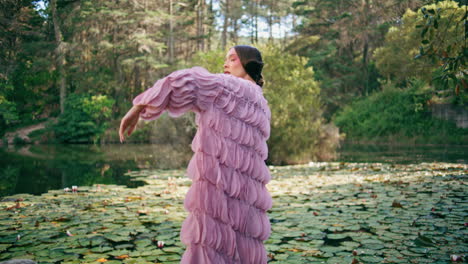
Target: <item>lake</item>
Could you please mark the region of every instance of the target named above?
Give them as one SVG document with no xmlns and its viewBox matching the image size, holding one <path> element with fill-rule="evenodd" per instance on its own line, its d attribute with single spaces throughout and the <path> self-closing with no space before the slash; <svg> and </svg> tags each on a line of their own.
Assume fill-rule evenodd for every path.
<svg viewBox="0 0 468 264">
<path fill-rule="evenodd" d="M 124 185 L 131 188 L 143 185 L 142 181 L 134 181 L 130 176 L 124 175 L 128 172 L 145 169 L 184 169 L 187 165 L 192 153 L 189 147 L 185 148 L 147 144 L 110 144 L 108 145 L 27 145 L 18 147 L 0 148 L 0 197 L 20 193 L 26 193 L 38 195 L 54 189 L 72 188 L 72 186 L 90 186 L 94 184 L 111 184 Z M 339 157 L 334 161 L 352 162 L 409 163 L 436 162 L 467 163 L 466 153 L 467 146 L 406 146 L 372 145 L 345 143 L 339 150 Z"/>
</svg>

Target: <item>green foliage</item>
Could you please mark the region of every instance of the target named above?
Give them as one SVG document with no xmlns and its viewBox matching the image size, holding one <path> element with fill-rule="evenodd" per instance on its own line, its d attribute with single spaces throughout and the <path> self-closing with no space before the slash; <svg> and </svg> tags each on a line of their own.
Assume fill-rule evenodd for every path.
<svg viewBox="0 0 468 264">
<path fill-rule="evenodd" d="M 314 69 L 314 76 L 316 80 L 320 82 L 321 90 L 321 98 L 324 104 L 324 116 L 328 121 L 334 112 L 351 101 L 353 98 L 369 94 L 373 91 L 381 89 L 378 80 L 379 74 L 376 69 L 374 60 L 369 61 L 366 65 L 362 65 L 351 56 L 347 54 L 341 54 L 340 48 L 335 41 L 325 40 L 318 41 L 318 36 L 300 38 L 287 48 L 292 52 L 299 54 L 308 59 L 307 65 Z"/>
<path fill-rule="evenodd" d="M 34 122 L 51 113 L 51 108 L 55 107 L 54 101 L 56 97 L 53 85 L 54 79 L 51 69 L 53 62 L 51 54 L 53 47 L 50 43 L 50 39 L 47 35 L 47 24 L 34 8 L 32 1 L 2 1 L 0 12 L 0 28 L 3 28 L 0 32 L 0 74 L 0 135 L 8 126 L 8 129 Z"/>
<path fill-rule="evenodd" d="M 306 58 L 290 54 L 272 46 L 267 46 L 261 48 L 265 63 L 264 72 L 264 77 L 266 81 L 264 88 L 264 94 L 268 101 L 272 112 L 271 127 L 271 135 L 269 141 L 270 155 L 269 160 L 276 164 L 283 162 L 293 162 L 309 160 L 315 157 L 317 149 L 315 147 L 318 143 L 322 122 L 322 114 L 320 98 L 320 89 L 318 84 L 314 79 L 314 72 L 312 68 L 306 66 L 307 62 Z"/>
<path fill-rule="evenodd" d="M 402 24 L 397 27 L 391 27 L 385 38 L 385 44 L 376 50 L 374 54 L 378 70 L 387 78 L 401 82 L 409 79 L 415 77 L 431 82 L 434 77 L 440 76 L 440 72 L 435 70 L 442 66 L 445 69 L 449 69 L 445 73 L 449 76 L 455 77 L 455 70 L 459 74 L 464 75 L 464 72 L 458 72 L 462 65 L 459 60 L 457 67 L 450 67 L 450 62 L 463 55 L 464 45 L 464 37 L 463 26 L 455 22 L 462 20 L 466 11 L 454 1 L 444 1 L 435 4 L 427 5 L 415 12 L 408 9 L 402 19 Z M 456 84 L 452 83 L 450 87 L 454 92 Z M 437 87 L 438 83 L 434 83 L 436 87 L 444 89 L 444 85 Z"/>
<path fill-rule="evenodd" d="M 16 104 L 7 100 L 4 96 L 0 94 L 0 135 L 2 135 L 7 127 L 9 125 L 14 122 L 18 120 L 18 115 L 16 109 Z"/>
<path fill-rule="evenodd" d="M 27 135 L 31 140 L 33 143 L 36 140 L 41 140 L 41 137 L 48 131 L 45 129 L 38 129 L 36 130 L 35 130 L 31 132 Z"/>
<path fill-rule="evenodd" d="M 17 135 L 16 134 L 13 140 L 13 144 L 16 145 L 22 145 L 28 143 L 25 140 Z"/>
<path fill-rule="evenodd" d="M 376 69 L 372 54 L 375 49 L 382 45 L 385 33 L 396 18 L 401 17 L 402 11 L 413 6 L 413 0 L 406 1 L 388 0 L 360 1 L 358 5 L 355 1 L 322 1 L 313 0 L 309 1 L 295 1 L 293 8 L 296 14 L 302 18 L 294 30 L 300 33 L 288 47 L 289 51 L 309 59 L 308 65 L 312 66 L 316 73 L 315 77 L 321 84 L 321 92 L 324 105 L 324 116 L 328 121 L 336 111 L 357 97 L 366 96 L 377 90 L 381 89 L 378 79 L 380 76 Z"/>
<path fill-rule="evenodd" d="M 466 39 L 468 36 L 468 30 L 465 28 L 467 16 L 466 6 L 463 13 L 463 7 L 457 7 L 455 2 L 445 1 L 444 2 L 423 7 L 420 10 L 423 16 L 422 24 L 416 25 L 416 28 L 421 28 L 421 40 L 420 53 L 415 57 L 418 58 L 425 56 L 430 60 L 439 62 L 440 66 L 434 75 L 434 79 L 439 81 L 446 90 L 450 87 L 455 87 L 455 94 L 460 95 L 460 88 L 468 88 L 468 85 L 465 80 L 466 59 L 468 56 L 468 48 L 466 45 Z M 447 39 L 447 34 L 455 36 L 455 38 Z"/>
<path fill-rule="evenodd" d="M 412 140 L 422 143 L 452 143 L 459 144 L 463 142 L 462 137 L 466 134 L 465 130 L 456 127 L 454 123 L 436 119 L 431 117 L 427 103 L 431 99 L 432 92 L 427 92 L 427 88 L 420 88 L 425 82 L 417 81 L 413 81 L 413 85 L 409 88 L 405 89 L 400 89 L 390 86 L 382 91 L 348 105 L 336 115 L 335 124 L 346 133 L 348 139 L 367 140 L 374 140 L 379 141 L 391 138 L 397 138 L 400 142 L 405 139 L 409 141 Z"/>
<path fill-rule="evenodd" d="M 319 99 L 320 89 L 318 84 L 314 79 L 314 72 L 312 68 L 307 66 L 306 58 L 290 54 L 279 48 L 270 45 L 258 47 L 261 52 L 265 65 L 263 71 L 265 83 L 263 90 L 272 113 L 271 124 L 271 134 L 268 141 L 269 151 L 269 161 L 275 164 L 299 162 L 316 158 L 318 150 L 317 146 L 321 132 L 322 118 L 321 104 Z M 196 55 L 193 62 L 214 72 L 221 72 L 226 51 L 219 50 Z"/>
<path fill-rule="evenodd" d="M 96 143 L 104 132 L 108 125 L 108 120 L 111 115 L 111 110 L 114 103 L 114 100 L 102 95 L 94 95 L 92 96 L 84 94 L 70 94 L 67 98 L 65 104 L 65 110 L 63 114 L 59 116 L 58 122 L 52 126 L 52 128 L 58 141 L 69 143 L 86 143 L 91 142 Z"/>
<path fill-rule="evenodd" d="M 109 95 L 119 103 L 114 106 L 113 118 L 119 118 L 128 108 L 131 104 L 130 99 L 148 88 L 156 80 L 167 74 L 172 61 L 176 61 L 185 53 L 176 51 L 175 58 L 168 58 L 168 40 L 171 36 L 181 42 L 187 41 L 190 24 L 186 25 L 183 23 L 193 18 L 194 8 L 179 9 L 180 5 L 186 6 L 190 2 L 184 0 L 173 4 L 174 10 L 173 18 L 167 13 L 169 3 L 163 4 L 157 1 L 146 1 L 144 5 L 137 2 L 128 0 L 118 1 L 98 1 L 82 0 L 79 9 L 61 8 L 63 20 L 68 21 L 73 21 L 73 23 L 64 25 L 63 29 L 65 37 L 64 41 L 70 43 L 67 59 L 67 77 L 75 82 L 71 87 L 71 92 L 86 93 L 99 93 Z M 173 31 L 168 32 L 169 19 L 174 19 Z"/>
<path fill-rule="evenodd" d="M 223 65 L 227 50 L 225 51 L 218 49 L 219 50 L 215 50 L 208 52 L 199 52 L 194 55 L 192 59 L 188 64 L 187 66 L 191 67 L 196 66 L 201 66 L 205 68 L 210 72 L 215 73 L 219 73 L 223 72 Z"/>
</svg>

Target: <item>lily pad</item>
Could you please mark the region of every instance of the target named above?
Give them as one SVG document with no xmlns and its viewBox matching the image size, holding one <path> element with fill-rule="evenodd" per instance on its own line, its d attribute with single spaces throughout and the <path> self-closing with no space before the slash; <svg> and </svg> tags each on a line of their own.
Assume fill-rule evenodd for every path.
<svg viewBox="0 0 468 264">
<path fill-rule="evenodd" d="M 444 263 L 450 260 L 447 251 L 457 255 L 468 251 L 467 246 L 463 244 L 466 212 L 463 206 L 468 192 L 459 186 L 459 181 L 467 180 L 468 164 L 427 163 L 421 164 L 331 163 L 271 167 L 272 179 L 267 186 L 274 200 L 273 207 L 268 211 L 272 234 L 264 244 L 268 253 L 283 259 L 274 259 L 271 263 L 351 263 L 354 257 L 364 263 L 381 263 L 384 257 L 387 262 L 406 263 L 409 258 L 421 263 Z M 23 205 L 16 213 L 0 209 L 0 260 L 27 255 L 40 258 L 62 259 L 57 261 L 63 263 L 98 263 L 94 257 L 102 257 L 109 263 L 179 263 L 186 246 L 180 242 L 180 229 L 182 222 L 188 215 L 184 209 L 183 198 L 191 184 L 191 180 L 184 176 L 184 170 L 144 170 L 131 172 L 132 177 L 142 179 L 151 184 L 136 188 L 114 185 L 101 185 L 101 192 L 97 192 L 95 187 L 81 188 L 78 194 L 66 194 L 61 190 L 56 190 L 40 196 L 24 195 Z M 11 200 L 0 202 L 5 208 L 15 205 Z M 156 245 L 156 241 L 164 241 L 164 247 L 160 249 Z M 167 193 L 169 180 L 175 188 Z M 394 201 L 400 203 L 402 207 L 391 206 Z M 350 254 L 355 249 L 357 256 Z"/>
</svg>

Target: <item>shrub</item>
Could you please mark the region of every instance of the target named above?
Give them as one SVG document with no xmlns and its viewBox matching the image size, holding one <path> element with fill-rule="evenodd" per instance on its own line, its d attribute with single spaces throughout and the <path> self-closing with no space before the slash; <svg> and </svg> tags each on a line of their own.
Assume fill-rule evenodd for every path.
<svg viewBox="0 0 468 264">
<path fill-rule="evenodd" d="M 65 104 L 65 109 L 64 113 L 60 115 L 56 124 L 52 125 L 52 128 L 58 141 L 66 143 L 94 143 L 98 142 L 108 125 L 108 119 L 110 118 L 112 106 L 115 101 L 102 95 L 70 94 L 67 98 Z"/>
<path fill-rule="evenodd" d="M 16 107 L 16 104 L 7 100 L 1 93 L 0 95 L 0 134 L 2 137 L 4 133 L 7 128 L 13 123 L 18 121 L 19 119 Z"/>
<path fill-rule="evenodd" d="M 13 140 L 13 144 L 16 145 L 21 145 L 29 143 L 26 141 L 18 135 L 15 135 L 14 139 Z"/>
<path fill-rule="evenodd" d="M 389 87 L 379 92 L 355 102 L 347 106 L 335 116 L 335 124 L 346 133 L 348 139 L 378 141 L 394 138 L 399 141 L 412 141 L 424 143 L 461 143 L 464 130 L 456 127 L 454 123 L 447 121 L 432 118 L 431 114 L 428 109 L 427 103 L 430 99 L 432 94 L 412 85 L 412 86 L 406 89 L 400 89 L 393 87 Z"/>
</svg>

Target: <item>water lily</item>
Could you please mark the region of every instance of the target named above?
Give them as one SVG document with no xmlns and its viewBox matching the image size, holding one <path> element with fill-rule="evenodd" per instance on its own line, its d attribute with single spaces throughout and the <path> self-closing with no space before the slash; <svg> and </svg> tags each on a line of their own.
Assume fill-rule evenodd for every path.
<svg viewBox="0 0 468 264">
<path fill-rule="evenodd" d="M 21 239 L 21 235 L 19 234 L 18 234 L 16 239 L 17 241 Z"/>
<path fill-rule="evenodd" d="M 72 190 L 73 192 L 77 192 L 78 187 L 76 186 L 72 186 Z"/>
<path fill-rule="evenodd" d="M 71 189 L 67 187 L 65 188 L 64 189 L 65 192 L 69 192 L 70 190 Z"/>
<path fill-rule="evenodd" d="M 71 233 L 69 230 L 66 230 L 66 234 L 69 236 L 75 236 L 72 234 Z"/>
<path fill-rule="evenodd" d="M 157 243 L 157 247 L 160 248 L 164 247 L 164 241 L 158 241 Z"/>
</svg>

